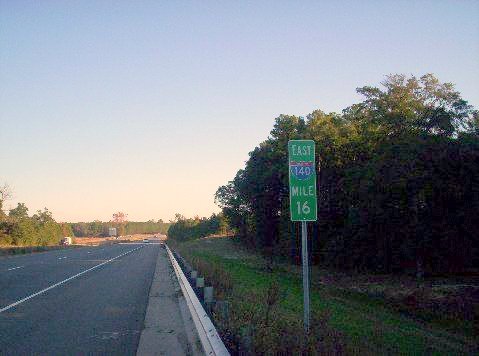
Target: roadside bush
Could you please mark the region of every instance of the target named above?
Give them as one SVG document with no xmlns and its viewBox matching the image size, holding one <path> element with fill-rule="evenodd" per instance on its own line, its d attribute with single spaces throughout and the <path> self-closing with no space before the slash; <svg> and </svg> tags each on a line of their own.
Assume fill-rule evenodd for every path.
<svg viewBox="0 0 479 356">
<path fill-rule="evenodd" d="M 278 307 L 278 303 L 280 296 L 280 287 L 273 281 L 265 293 L 250 293 L 239 298 L 232 299 L 231 307 L 225 309 L 223 303 L 217 306 L 213 314 L 215 322 L 225 342 L 234 354 L 286 355 L 341 355 L 345 353 L 345 344 L 344 337 L 329 326 L 329 315 L 325 313 L 313 313 L 309 335 L 304 334 L 302 321 L 296 317 L 284 314 Z"/>
<path fill-rule="evenodd" d="M 28 209 L 24 204 L 19 203 L 16 208 L 11 210 L 8 216 L 3 216 L 0 222 L 0 245 L 13 246 L 40 246 L 57 245 L 63 236 L 62 229 L 62 225 L 56 222 L 53 218 L 51 212 L 46 209 L 37 211 L 33 216 L 28 216 Z"/>
</svg>

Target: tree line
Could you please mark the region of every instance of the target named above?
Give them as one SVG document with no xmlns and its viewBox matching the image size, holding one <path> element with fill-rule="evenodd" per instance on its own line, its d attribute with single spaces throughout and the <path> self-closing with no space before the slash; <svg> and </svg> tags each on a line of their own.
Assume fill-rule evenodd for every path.
<svg viewBox="0 0 479 356">
<path fill-rule="evenodd" d="M 6 212 L 2 209 L 5 201 L 12 197 L 10 189 L 7 185 L 0 186 L 0 246 L 38 246 L 55 245 L 59 244 L 62 238 L 66 236 L 77 237 L 84 237 L 88 236 L 105 237 L 109 235 L 109 227 L 116 227 L 118 235 L 144 234 L 157 233 L 166 234 L 171 223 L 165 223 L 161 219 L 157 221 L 151 220 L 144 222 L 125 221 L 127 220 L 104 222 L 97 220 L 90 222 L 68 223 L 56 222 L 51 213 L 47 208 L 38 211 L 30 216 L 29 211 L 24 203 L 18 203 L 17 207 Z"/>
<path fill-rule="evenodd" d="M 117 228 L 117 234 L 121 236 L 135 234 L 144 234 L 157 233 L 166 234 L 171 223 L 164 223 L 161 219 L 157 221 L 151 220 L 145 222 L 125 221 L 116 221 L 104 222 L 97 220 L 90 222 L 69 223 L 72 229 L 74 236 L 77 237 L 96 236 L 97 237 L 108 236 L 109 232 L 108 229 L 113 227 Z"/>
<path fill-rule="evenodd" d="M 372 270 L 389 273 L 412 269 L 420 273 L 462 272 L 479 264 L 479 218 L 479 126 L 478 111 L 468 104 L 450 83 L 442 83 L 430 73 L 419 78 L 400 75 L 387 76 L 380 87 L 367 86 L 356 89 L 365 99 L 337 113 L 326 113 L 318 109 L 307 116 L 279 115 L 269 136 L 251 152 L 244 168 L 239 170 L 233 180 L 218 189 L 214 198 L 243 245 L 260 251 L 269 256 L 290 256 L 291 260 L 300 263 L 300 224 L 290 222 L 287 153 L 288 139 L 313 139 L 316 143 L 316 163 L 319 170 L 317 182 L 318 196 L 318 222 L 308 224 L 313 262 L 341 269 Z"/>
<path fill-rule="evenodd" d="M 221 214 L 212 214 L 209 218 L 196 216 L 195 218 L 187 218 L 180 214 L 176 214 L 173 222 L 168 231 L 168 237 L 180 241 L 195 239 L 215 234 L 226 234 L 230 232 L 227 220 L 224 215 L 220 213 Z"/>
<path fill-rule="evenodd" d="M 16 208 L 10 210 L 7 215 L 1 208 L 4 200 L 0 198 L 0 245 L 9 246 L 42 246 L 59 244 L 60 240 L 65 236 L 72 236 L 71 225 L 64 223 L 57 223 L 54 219 L 51 212 L 47 209 L 39 210 L 34 214 L 29 216 L 27 207 L 23 203 L 19 203 Z"/>
</svg>

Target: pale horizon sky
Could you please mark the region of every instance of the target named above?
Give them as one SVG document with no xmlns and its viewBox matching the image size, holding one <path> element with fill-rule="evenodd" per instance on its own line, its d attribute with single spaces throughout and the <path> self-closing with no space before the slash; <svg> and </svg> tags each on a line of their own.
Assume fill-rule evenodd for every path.
<svg viewBox="0 0 479 356">
<path fill-rule="evenodd" d="M 470 104 L 479 107 L 479 1 L 273 1 L 251 2 L 173 1 L 42 1 L 0 0 L 0 184 L 7 182 L 14 190 L 14 199 L 6 203 L 7 208 L 24 201 L 32 213 L 47 206 L 57 221 L 109 221 L 114 211 L 125 211 L 133 221 L 172 219 L 175 214 L 208 216 L 220 210 L 213 204 L 216 189 L 233 178 L 255 146 L 267 138 L 276 117 L 282 114 L 306 115 L 316 109 L 338 112 L 361 99 L 354 90 L 363 85 L 379 85 L 386 75 L 396 73 L 419 76 L 432 72 L 443 82 L 452 82 Z"/>
</svg>

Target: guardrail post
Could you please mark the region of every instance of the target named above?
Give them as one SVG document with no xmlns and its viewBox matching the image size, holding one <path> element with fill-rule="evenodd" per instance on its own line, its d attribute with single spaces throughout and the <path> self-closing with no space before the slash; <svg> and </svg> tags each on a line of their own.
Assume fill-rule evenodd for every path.
<svg viewBox="0 0 479 356">
<path fill-rule="evenodd" d="M 204 278 L 202 277 L 197 277 L 196 280 L 196 287 L 199 288 L 203 288 L 204 286 Z"/>
<path fill-rule="evenodd" d="M 209 287 L 204 287 L 204 301 L 206 308 L 207 311 L 211 316 L 213 304 L 214 303 L 213 296 L 213 287 L 211 286 L 207 286 Z"/>
<path fill-rule="evenodd" d="M 203 293 L 204 285 L 204 278 L 202 277 L 197 277 L 195 283 L 196 290 L 198 294 L 200 300 L 203 299 L 204 299 L 204 291 Z"/>
<path fill-rule="evenodd" d="M 213 287 L 211 286 L 209 286 L 204 288 L 204 299 L 205 303 L 212 303 L 213 301 Z"/>
<path fill-rule="evenodd" d="M 229 302 L 227 301 L 217 301 L 216 304 L 215 310 L 218 312 L 223 323 L 228 326 L 230 318 L 229 317 L 230 313 L 229 312 Z"/>
</svg>

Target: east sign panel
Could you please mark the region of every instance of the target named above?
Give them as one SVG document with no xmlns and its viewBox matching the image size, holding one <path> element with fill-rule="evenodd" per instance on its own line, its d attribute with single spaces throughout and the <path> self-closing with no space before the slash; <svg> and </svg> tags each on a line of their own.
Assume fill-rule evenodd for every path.
<svg viewBox="0 0 479 356">
<path fill-rule="evenodd" d="M 317 216 L 316 178 L 315 161 L 315 144 L 313 140 L 290 140 L 288 143 L 289 169 L 290 208 L 291 221 L 317 221 Z"/>
</svg>

